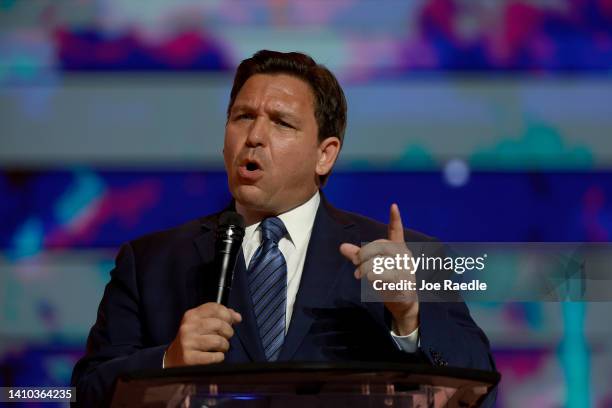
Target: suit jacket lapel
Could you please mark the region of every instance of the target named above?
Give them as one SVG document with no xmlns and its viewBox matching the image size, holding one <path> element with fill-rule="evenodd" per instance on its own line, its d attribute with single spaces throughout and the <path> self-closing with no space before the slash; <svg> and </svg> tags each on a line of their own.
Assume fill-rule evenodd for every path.
<svg viewBox="0 0 612 408">
<path fill-rule="evenodd" d="M 244 321 L 234 326 L 236 335 L 252 361 L 265 361 L 265 356 L 257 330 L 253 308 L 246 278 L 246 270 L 244 258 L 241 250 L 237 259 L 232 286 L 229 299 L 229 307 L 241 313 Z M 215 232 L 218 216 L 205 219 L 202 223 L 203 234 L 194 239 L 195 245 L 205 265 L 212 269 L 214 257 Z M 192 304 L 197 305 L 204 302 L 214 301 L 214 297 L 202 295 L 203 290 L 199 287 L 214 285 L 214 291 L 216 295 L 216 286 L 212 278 L 205 283 L 199 280 L 198 289 L 188 288 L 187 292 L 198 298 Z M 212 275 L 216 275 L 216 272 L 209 269 L 208 272 Z"/>
<path fill-rule="evenodd" d="M 340 243 L 349 242 L 359 244 L 356 228 L 352 222 L 332 207 L 321 193 L 321 201 L 315 219 L 308 248 L 298 291 L 289 328 L 282 348 L 280 353 L 279 360 L 290 360 L 295 353 L 313 323 L 314 316 L 307 311 L 313 308 L 324 306 L 333 292 L 335 287 L 343 272 L 341 267 L 346 266 L 346 260 L 339 252 Z"/>
<path fill-rule="evenodd" d="M 214 227 L 217 217 L 215 216 L 203 220 L 201 226 L 202 231 L 200 235 L 196 236 L 193 241 L 197 251 L 199 253 L 202 263 L 200 267 L 194 269 L 194 273 L 190 274 L 186 283 L 186 292 L 188 295 L 188 304 L 189 308 L 193 308 L 205 302 L 211 301 L 210 297 L 206 292 L 208 285 L 212 284 L 214 278 L 210 269 L 214 258 Z"/>
<path fill-rule="evenodd" d="M 235 325 L 235 332 L 252 361 L 266 361 L 266 359 L 261 340 L 258 332 L 254 310 L 250 293 L 248 286 L 247 273 L 244 256 L 241 249 L 239 254 L 235 269 L 233 282 L 229 300 L 229 306 L 233 309 L 241 313 L 243 319 L 240 324 Z"/>
</svg>

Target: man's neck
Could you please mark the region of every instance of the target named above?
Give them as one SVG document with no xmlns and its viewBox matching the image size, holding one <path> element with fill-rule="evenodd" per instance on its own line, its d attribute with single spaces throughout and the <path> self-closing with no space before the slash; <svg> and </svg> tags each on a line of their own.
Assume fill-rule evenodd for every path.
<svg viewBox="0 0 612 408">
<path fill-rule="evenodd" d="M 257 209 L 248 208 L 242 205 L 236 201 L 236 210 L 239 214 L 243 216 L 246 225 L 249 226 L 259 222 L 265 218 L 277 215 L 269 211 L 261 211 Z"/>
</svg>

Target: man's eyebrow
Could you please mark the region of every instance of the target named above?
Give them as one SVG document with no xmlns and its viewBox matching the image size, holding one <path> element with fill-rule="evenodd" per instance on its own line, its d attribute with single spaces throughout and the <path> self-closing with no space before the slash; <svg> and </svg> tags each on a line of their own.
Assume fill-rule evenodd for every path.
<svg viewBox="0 0 612 408">
<path fill-rule="evenodd" d="M 289 121 L 295 124 L 297 124 L 301 123 L 299 116 L 300 115 L 293 114 L 293 112 L 275 109 L 272 109 L 269 113 L 272 118 L 280 119 Z"/>
<path fill-rule="evenodd" d="M 234 104 L 231 108 L 231 111 L 251 111 L 255 109 L 246 104 L 242 103 L 238 104 Z"/>
<path fill-rule="evenodd" d="M 295 114 L 291 111 L 275 109 L 271 109 L 267 112 L 272 118 L 284 120 L 288 121 L 296 125 L 300 124 L 301 122 L 299 115 Z M 248 104 L 242 103 L 232 105 L 230 113 L 239 112 L 254 112 L 256 109 Z"/>
</svg>

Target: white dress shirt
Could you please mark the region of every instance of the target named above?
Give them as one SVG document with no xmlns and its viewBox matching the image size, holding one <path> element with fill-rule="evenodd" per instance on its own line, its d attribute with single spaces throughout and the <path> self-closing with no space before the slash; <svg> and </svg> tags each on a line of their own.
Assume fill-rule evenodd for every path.
<svg viewBox="0 0 612 408">
<path fill-rule="evenodd" d="M 285 332 L 288 329 L 302 274 L 308 246 L 316 214 L 320 201 L 320 195 L 318 190 L 308 201 L 289 211 L 278 216 L 283 222 L 287 230 L 288 234 L 279 241 L 278 246 L 286 261 L 287 267 L 287 287 L 286 316 Z M 245 264 L 248 267 L 252 257 L 261 243 L 261 235 L 260 222 L 246 227 L 242 246 Z M 405 352 L 415 352 L 418 345 L 418 328 L 407 336 L 400 336 L 391 330 L 391 335 L 398 347 Z"/>
</svg>

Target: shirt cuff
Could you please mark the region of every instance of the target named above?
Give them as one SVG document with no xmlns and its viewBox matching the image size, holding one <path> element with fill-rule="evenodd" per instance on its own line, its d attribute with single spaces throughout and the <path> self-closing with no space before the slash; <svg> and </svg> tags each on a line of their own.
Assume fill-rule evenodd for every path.
<svg viewBox="0 0 612 408">
<path fill-rule="evenodd" d="M 420 344 L 419 333 L 419 328 L 417 327 L 414 331 L 407 335 L 403 336 L 397 335 L 392 329 L 390 332 L 392 338 L 399 349 L 403 351 L 408 353 L 412 353 L 416 352 Z"/>
</svg>

